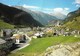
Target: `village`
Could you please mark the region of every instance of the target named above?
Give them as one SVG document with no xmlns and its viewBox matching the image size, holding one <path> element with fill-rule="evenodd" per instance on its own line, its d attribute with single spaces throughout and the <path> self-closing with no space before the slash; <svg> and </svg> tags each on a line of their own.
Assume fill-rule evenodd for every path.
<svg viewBox="0 0 80 56">
<path fill-rule="evenodd" d="M 52 37 L 54 38 L 54 36 L 61 36 L 62 35 L 62 36 L 70 36 L 73 35 L 74 37 L 77 37 L 80 36 L 80 31 L 75 30 L 71 31 L 69 29 L 64 30 L 64 29 L 57 29 L 53 27 L 34 27 L 32 30 L 31 28 L 18 28 L 18 29 L 2 29 L 0 30 L 0 53 L 2 53 L 2 54 L 0 54 L 1 55 L 3 56 L 5 54 L 5 55 L 8 54 L 10 51 L 12 51 L 18 48 L 20 48 L 21 46 L 19 46 L 27 42 L 29 43 L 32 39 L 37 39 L 37 38 Z M 28 41 L 29 41 L 29 42 Z"/>
<path fill-rule="evenodd" d="M 0 0 L 0 56 L 80 56 L 80 0 L 64 0 L 66 1 L 60 0 L 29 0 Z"/>
</svg>

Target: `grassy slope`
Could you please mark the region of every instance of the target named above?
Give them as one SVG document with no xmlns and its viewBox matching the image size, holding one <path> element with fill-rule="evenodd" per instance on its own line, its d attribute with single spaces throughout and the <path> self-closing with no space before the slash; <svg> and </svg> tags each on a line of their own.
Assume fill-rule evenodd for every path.
<svg viewBox="0 0 80 56">
<path fill-rule="evenodd" d="M 5 22 L 4 23 L 1 19 L 0 22 L 0 28 L 14 28 L 14 26 Z"/>
<path fill-rule="evenodd" d="M 50 46 L 57 44 L 63 44 L 68 43 L 79 42 L 80 40 L 80 38 L 76 38 L 72 36 L 66 36 L 68 37 L 60 36 L 58 37 L 50 37 L 44 38 L 34 39 L 32 40 L 30 45 L 27 47 L 21 50 L 16 53 L 9 55 L 11 56 L 15 56 L 13 55 L 17 56 L 21 54 L 25 54 L 27 56 L 34 56 L 34 54 L 39 54 L 45 51 L 47 47 L 48 48 Z"/>
<path fill-rule="evenodd" d="M 74 20 L 70 21 L 68 21 L 65 25 L 64 23 L 64 27 L 67 27 L 68 28 L 80 30 L 80 16 L 78 17 L 72 19 Z M 75 20 L 76 18 L 76 22 Z"/>
</svg>

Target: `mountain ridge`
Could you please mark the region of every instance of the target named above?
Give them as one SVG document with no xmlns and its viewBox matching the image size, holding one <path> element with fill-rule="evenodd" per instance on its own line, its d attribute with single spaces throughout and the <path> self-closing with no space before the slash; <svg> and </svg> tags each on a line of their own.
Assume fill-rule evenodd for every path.
<svg viewBox="0 0 80 56">
<path fill-rule="evenodd" d="M 66 28 L 77 30 L 80 30 L 80 8 L 76 10 L 69 13 L 68 14 L 65 20 L 64 21 L 64 25 L 62 25 Z"/>
<path fill-rule="evenodd" d="M 49 23 L 47 22 L 54 20 L 58 20 L 58 18 L 56 18 L 56 17 L 46 13 L 44 13 L 40 11 L 33 11 L 28 9 L 21 6 L 14 6 L 14 7 L 22 10 L 27 12 L 31 14 L 33 18 L 41 23 L 43 24 L 41 25 L 45 25 Z"/>
<path fill-rule="evenodd" d="M 2 4 L 1 2 L 0 5 L 0 18 L 2 16 L 4 17 L 0 20 L 2 20 L 6 22 L 7 20 L 7 23 L 17 25 L 25 25 L 23 26 L 28 25 L 31 27 L 34 26 L 43 26 L 43 25 L 34 19 L 33 18 L 30 14 L 24 11 L 10 6 Z"/>
</svg>

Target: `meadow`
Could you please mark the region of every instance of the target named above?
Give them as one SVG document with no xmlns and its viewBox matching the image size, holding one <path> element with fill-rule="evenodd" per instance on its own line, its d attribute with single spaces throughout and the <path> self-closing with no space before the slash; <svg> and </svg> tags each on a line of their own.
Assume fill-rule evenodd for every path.
<svg viewBox="0 0 80 56">
<path fill-rule="evenodd" d="M 35 39 L 33 39 L 30 43 L 30 45 L 22 49 L 15 53 L 8 55 L 11 56 L 19 56 L 24 54 L 24 56 L 40 56 L 38 55 L 42 56 L 42 55 L 46 49 L 50 46 L 58 44 L 67 44 L 76 42 L 80 42 L 80 36 L 76 37 L 72 36 L 64 36 L 66 37 L 62 36 L 54 36 L 52 37 L 46 37 Z"/>
</svg>

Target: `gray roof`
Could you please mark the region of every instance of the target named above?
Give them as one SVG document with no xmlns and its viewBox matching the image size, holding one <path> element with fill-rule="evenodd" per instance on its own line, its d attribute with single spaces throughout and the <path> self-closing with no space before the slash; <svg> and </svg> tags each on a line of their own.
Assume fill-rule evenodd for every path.
<svg viewBox="0 0 80 56">
<path fill-rule="evenodd" d="M 0 44 L 2 44 L 6 43 L 6 41 L 0 38 Z"/>
</svg>

